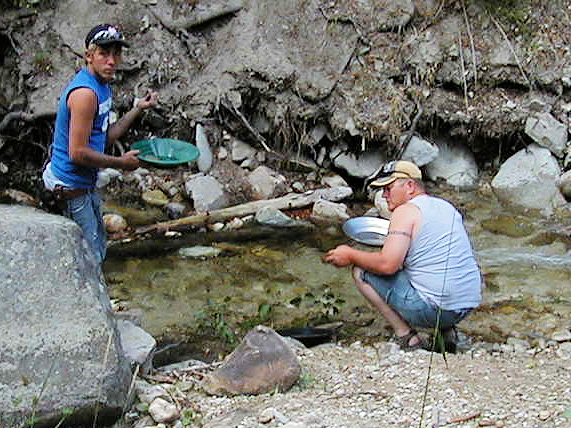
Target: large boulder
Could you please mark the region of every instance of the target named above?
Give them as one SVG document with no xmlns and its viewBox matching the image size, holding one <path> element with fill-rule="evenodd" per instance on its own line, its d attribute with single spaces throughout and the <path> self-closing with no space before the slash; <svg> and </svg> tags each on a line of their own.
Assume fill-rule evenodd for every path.
<svg viewBox="0 0 571 428">
<path fill-rule="evenodd" d="M 100 268 L 79 227 L 71 220 L 28 207 L 0 205 L 0 313 L 0 347 L 2 355 L 0 362 L 0 427 L 18 427 L 34 413 L 34 427 L 52 426 L 62 419 L 64 412 L 69 409 L 73 414 L 66 417 L 66 422 L 93 424 L 94 414 L 98 415 L 97 422 L 119 417 L 126 404 L 131 375 L 128 362 L 125 358 Z"/>
<path fill-rule="evenodd" d="M 492 189 L 499 200 L 510 206 L 524 211 L 529 210 L 540 212 L 541 214 L 548 215 L 552 213 L 554 209 L 565 205 L 566 203 L 557 186 L 557 182 L 561 173 L 558 163 L 549 150 L 532 143 L 526 148 L 521 150 L 506 160 L 491 183 Z"/>
</svg>

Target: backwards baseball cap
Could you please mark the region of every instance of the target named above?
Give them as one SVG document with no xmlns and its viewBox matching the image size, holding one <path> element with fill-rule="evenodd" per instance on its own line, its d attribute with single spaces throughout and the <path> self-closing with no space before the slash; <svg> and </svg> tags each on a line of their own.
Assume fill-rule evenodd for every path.
<svg viewBox="0 0 571 428">
<path fill-rule="evenodd" d="M 116 43 L 129 48 L 129 44 L 125 40 L 122 32 L 116 27 L 109 24 L 100 24 L 91 29 L 86 37 L 85 42 L 85 47 L 88 48 L 90 44 L 95 44 L 100 46 L 105 45 Z"/>
<path fill-rule="evenodd" d="M 372 187 L 382 187 L 392 183 L 397 179 L 401 178 L 422 179 L 422 174 L 419 168 L 414 163 L 407 161 L 390 161 L 384 165 L 378 178 L 369 185 Z"/>
</svg>

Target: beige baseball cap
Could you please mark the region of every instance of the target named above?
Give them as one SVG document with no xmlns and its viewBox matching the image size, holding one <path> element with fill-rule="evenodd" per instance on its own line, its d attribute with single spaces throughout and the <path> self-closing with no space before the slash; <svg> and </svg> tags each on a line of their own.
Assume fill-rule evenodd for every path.
<svg viewBox="0 0 571 428">
<path fill-rule="evenodd" d="M 369 185 L 372 187 L 383 187 L 393 182 L 397 179 L 402 178 L 422 179 L 422 174 L 420 169 L 414 163 L 407 161 L 391 161 L 384 165 L 378 178 Z"/>
</svg>

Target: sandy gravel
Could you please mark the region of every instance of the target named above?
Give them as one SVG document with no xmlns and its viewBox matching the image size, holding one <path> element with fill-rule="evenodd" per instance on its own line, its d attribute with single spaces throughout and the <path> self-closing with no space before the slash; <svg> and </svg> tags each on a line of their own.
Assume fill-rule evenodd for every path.
<svg viewBox="0 0 571 428">
<path fill-rule="evenodd" d="M 382 342 L 370 346 L 356 342 L 350 345 L 327 344 L 312 348 L 295 347 L 303 369 L 300 382 L 287 392 L 255 396 L 211 397 L 196 389 L 187 392 L 185 402 L 195 410 L 193 425 L 209 428 L 254 428 L 263 427 L 308 428 L 358 427 L 365 428 L 392 427 L 434 427 L 439 426 L 462 427 L 571 427 L 571 360 L 568 353 L 555 343 L 546 347 L 512 351 L 477 344 L 469 352 L 446 355 L 446 362 L 442 355 L 422 350 L 405 353 L 392 343 Z"/>
</svg>

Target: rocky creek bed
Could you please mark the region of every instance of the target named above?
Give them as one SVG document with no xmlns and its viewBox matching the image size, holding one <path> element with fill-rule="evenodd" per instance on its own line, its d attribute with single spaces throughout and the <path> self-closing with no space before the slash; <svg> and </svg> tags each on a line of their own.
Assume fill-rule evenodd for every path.
<svg viewBox="0 0 571 428">
<path fill-rule="evenodd" d="M 406 427 L 568 427 L 571 422 L 571 387 L 570 342 L 526 349 L 516 343 L 502 346 L 478 343 L 467 353 L 440 355 L 421 350 L 405 354 L 395 344 L 387 342 L 365 345 L 361 341 L 350 344 L 326 344 L 311 348 L 295 345 L 302 367 L 302 374 L 298 383 L 288 392 L 251 396 L 217 397 L 205 395 L 198 387 L 200 377 L 196 375 L 197 370 L 174 369 L 157 372 L 154 389 L 177 405 L 181 412 L 175 426 L 199 426 L 211 428 L 244 428 L 273 427 L 293 428 Z M 127 417 L 134 421 L 137 427 L 160 426 L 144 411 L 133 411 Z M 145 404 L 139 404 L 139 409 L 145 409 Z"/>
</svg>

